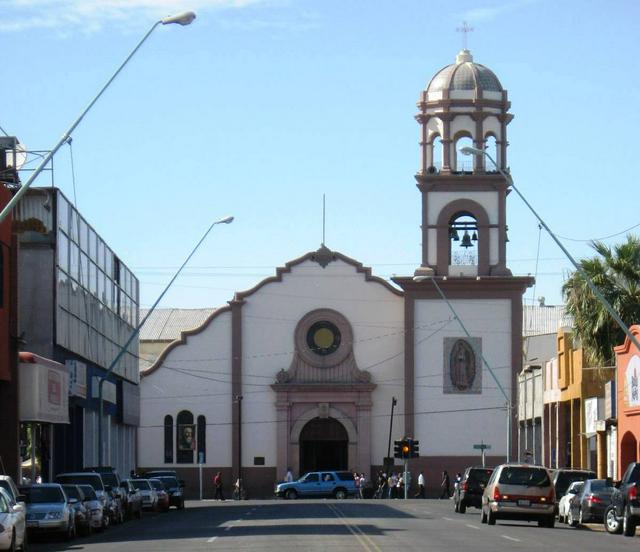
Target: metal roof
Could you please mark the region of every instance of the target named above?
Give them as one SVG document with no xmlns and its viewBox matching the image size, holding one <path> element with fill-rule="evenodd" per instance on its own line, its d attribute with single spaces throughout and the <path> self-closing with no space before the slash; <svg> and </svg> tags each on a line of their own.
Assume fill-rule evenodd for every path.
<svg viewBox="0 0 640 552">
<path fill-rule="evenodd" d="M 172 341 L 178 339 L 182 331 L 193 329 L 202 325 L 205 321 L 217 309 L 213 308 L 187 309 L 168 308 L 154 310 L 149 318 L 142 327 L 140 333 L 140 341 Z M 144 319 L 150 309 L 140 309 L 140 319 Z"/>
</svg>

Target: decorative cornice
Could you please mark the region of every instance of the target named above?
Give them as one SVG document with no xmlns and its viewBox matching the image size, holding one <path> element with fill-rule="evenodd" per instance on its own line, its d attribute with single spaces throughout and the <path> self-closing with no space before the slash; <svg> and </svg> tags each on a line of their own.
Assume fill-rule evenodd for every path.
<svg viewBox="0 0 640 552">
<path fill-rule="evenodd" d="M 266 278 L 250 289 L 235 293 L 235 300 L 243 300 L 252 295 L 269 283 L 278 283 L 282 281 L 284 274 L 291 273 L 294 267 L 307 261 L 319 262 L 317 257 L 323 246 L 315 252 L 309 252 L 302 256 L 287 263 L 282 267 L 276 268 L 276 275 Z M 371 275 L 372 269 L 353 259 L 336 251 L 331 252 L 332 257 L 331 261 L 340 260 L 356 269 L 356 272 L 364 274 L 365 281 L 370 282 L 374 282 L 382 285 L 389 291 L 400 297 L 403 297 L 403 292 L 399 290 L 382 278 Z"/>
<path fill-rule="evenodd" d="M 165 348 L 154 362 L 149 368 L 140 371 L 140 377 L 143 378 L 151 374 L 160 367 L 170 352 L 178 346 L 186 344 L 188 337 L 199 334 L 217 317 L 222 313 L 231 311 L 230 305 L 216 309 L 199 327 L 193 329 L 181 331 L 179 338 L 173 341 Z"/>
</svg>

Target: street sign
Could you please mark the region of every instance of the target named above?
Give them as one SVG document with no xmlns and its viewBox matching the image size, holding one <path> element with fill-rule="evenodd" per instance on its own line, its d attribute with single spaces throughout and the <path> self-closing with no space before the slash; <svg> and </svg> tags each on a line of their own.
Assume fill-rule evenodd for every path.
<svg viewBox="0 0 640 552">
<path fill-rule="evenodd" d="M 491 449 L 491 445 L 487 445 L 487 444 L 482 443 L 480 444 L 475 444 L 474 443 L 473 448 L 479 450 L 484 450 Z"/>
</svg>

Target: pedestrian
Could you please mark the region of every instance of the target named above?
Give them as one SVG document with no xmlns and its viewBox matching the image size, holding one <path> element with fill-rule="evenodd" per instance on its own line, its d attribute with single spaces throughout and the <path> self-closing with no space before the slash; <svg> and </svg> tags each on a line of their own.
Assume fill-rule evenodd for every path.
<svg viewBox="0 0 640 552">
<path fill-rule="evenodd" d="M 356 472 L 354 472 L 355 493 L 354 498 L 357 498 L 355 499 L 361 498 L 360 495 L 360 475 Z"/>
<path fill-rule="evenodd" d="M 365 492 L 365 488 L 366 480 L 365 475 L 363 472 L 360 476 L 359 486 L 360 492 L 360 498 L 363 499 L 365 498 L 364 494 Z"/>
<path fill-rule="evenodd" d="M 285 481 L 289 483 L 294 481 L 292 480 L 294 480 L 292 472 L 290 467 L 288 467 L 287 470 L 285 477 Z"/>
<path fill-rule="evenodd" d="M 418 483 L 419 489 L 415 496 L 416 498 L 420 498 L 424 499 L 425 497 L 425 478 L 423 473 L 422 470 L 419 474 L 418 479 Z"/>
<path fill-rule="evenodd" d="M 450 498 L 450 478 L 446 470 L 442 471 L 441 492 L 440 499 L 446 498 Z"/>
<path fill-rule="evenodd" d="M 459 472 L 458 472 L 455 477 L 454 484 L 454 492 L 459 489 L 460 484 L 462 481 L 462 474 Z"/>
<path fill-rule="evenodd" d="M 389 498 L 392 499 L 396 498 L 397 485 L 398 479 L 396 474 L 392 473 L 389 478 Z"/>
<path fill-rule="evenodd" d="M 217 472 L 214 478 L 214 482 L 215 492 L 214 499 L 224 501 L 223 490 L 223 483 L 222 479 L 221 472 Z"/>
<path fill-rule="evenodd" d="M 401 474 L 398 478 L 397 486 L 396 491 L 396 498 L 400 498 L 400 499 L 404 498 L 404 491 L 405 483 L 404 478 Z"/>
</svg>

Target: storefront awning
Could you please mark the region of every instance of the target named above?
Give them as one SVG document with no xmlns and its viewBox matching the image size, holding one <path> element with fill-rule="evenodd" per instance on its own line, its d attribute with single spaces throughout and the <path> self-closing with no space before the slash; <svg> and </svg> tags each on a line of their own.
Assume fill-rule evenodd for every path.
<svg viewBox="0 0 640 552">
<path fill-rule="evenodd" d="M 69 373 L 67 367 L 61 364 L 28 352 L 19 352 L 19 409 L 21 422 L 69 423 L 68 401 L 69 383 Z"/>
</svg>

